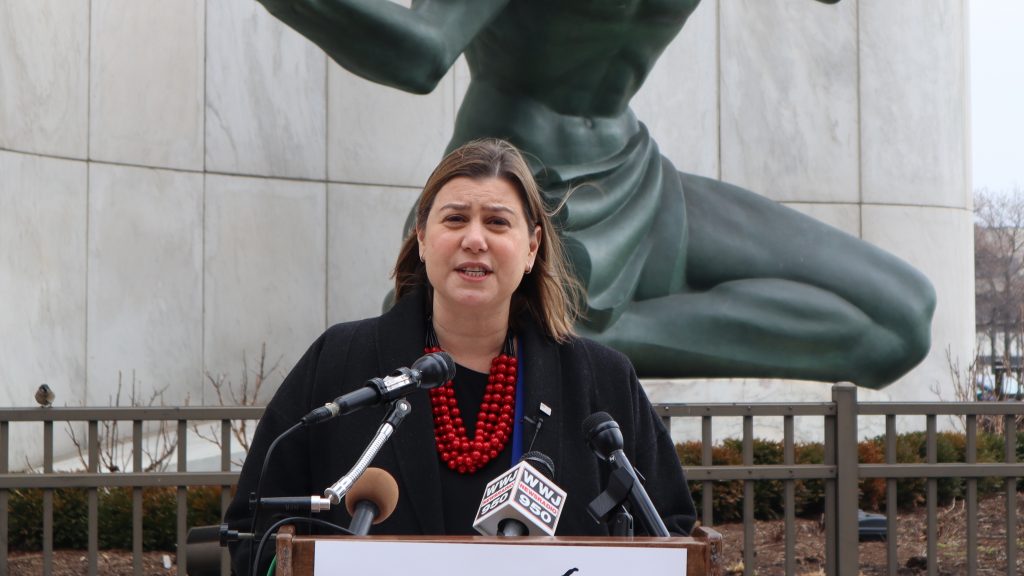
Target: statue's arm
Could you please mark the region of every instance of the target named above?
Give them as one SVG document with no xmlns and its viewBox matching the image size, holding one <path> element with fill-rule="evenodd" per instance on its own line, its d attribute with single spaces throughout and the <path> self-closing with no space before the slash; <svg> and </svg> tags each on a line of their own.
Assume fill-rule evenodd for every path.
<svg viewBox="0 0 1024 576">
<path fill-rule="evenodd" d="M 432 90 L 477 33 L 497 16 L 509 0 L 417 0 L 409 8 L 384 0 L 259 0 L 272 14 L 318 45 L 333 59 L 349 71 L 372 81 L 414 93 L 427 93 Z"/>
</svg>

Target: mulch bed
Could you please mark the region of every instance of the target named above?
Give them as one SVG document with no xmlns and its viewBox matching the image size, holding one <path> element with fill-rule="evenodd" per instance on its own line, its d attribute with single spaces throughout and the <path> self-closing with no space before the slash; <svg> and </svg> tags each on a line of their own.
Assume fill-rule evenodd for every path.
<svg viewBox="0 0 1024 576">
<path fill-rule="evenodd" d="M 1017 494 L 1017 570 L 1008 570 L 1006 564 L 1006 503 L 1004 495 L 989 497 L 979 502 L 978 521 L 978 575 L 1024 574 L 1024 494 Z M 963 500 L 957 500 L 952 506 L 939 508 L 937 513 L 938 539 L 937 545 L 939 574 L 954 575 L 967 574 L 966 533 L 966 509 Z M 927 574 L 927 512 L 925 507 L 901 513 L 897 522 L 899 575 Z M 758 521 L 755 528 L 756 566 L 758 576 L 785 575 L 785 529 L 783 520 L 773 521 Z M 795 546 L 798 575 L 824 575 L 825 549 L 823 529 L 818 521 L 797 518 Z M 726 574 L 733 575 L 743 574 L 743 523 L 717 525 L 713 528 L 722 533 Z M 887 542 L 878 540 L 861 541 L 859 548 L 860 576 L 887 575 Z"/>
<path fill-rule="evenodd" d="M 98 573 L 107 576 L 130 576 L 134 573 L 132 551 L 106 550 L 99 552 L 97 562 Z M 87 555 L 85 551 L 75 550 L 55 550 L 53 556 L 53 575 L 58 576 L 87 575 L 88 571 Z M 43 560 L 41 552 L 26 553 L 20 552 L 11 552 L 8 559 L 9 574 L 13 576 L 24 575 L 43 575 Z M 147 576 L 168 576 L 177 574 L 174 554 L 163 552 L 145 552 L 143 556 L 143 574 Z M 171 569 L 164 569 L 164 555 L 170 557 Z"/>
</svg>

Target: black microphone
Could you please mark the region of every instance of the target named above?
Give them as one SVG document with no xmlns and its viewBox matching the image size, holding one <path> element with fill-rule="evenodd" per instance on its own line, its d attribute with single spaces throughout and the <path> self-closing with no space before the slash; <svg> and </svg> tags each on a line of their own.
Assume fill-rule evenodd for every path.
<svg viewBox="0 0 1024 576">
<path fill-rule="evenodd" d="M 346 508 L 352 518 L 349 528 L 353 535 L 365 535 L 369 533 L 371 524 L 379 524 L 388 518 L 394 511 L 398 503 L 399 491 L 397 483 L 391 474 L 381 468 L 368 468 L 354 484 L 346 496 L 345 503 Z"/>
<path fill-rule="evenodd" d="M 596 412 L 583 421 L 583 430 L 587 443 L 599 458 L 608 462 L 614 469 L 613 474 L 624 476 L 628 489 L 626 496 L 642 524 L 649 535 L 669 537 L 670 535 L 642 484 L 636 472 L 623 451 L 623 437 L 618 423 L 606 412 Z"/>
<path fill-rule="evenodd" d="M 554 476 L 552 460 L 542 453 L 534 451 L 524 454 L 516 465 L 487 484 L 473 526 L 481 534 L 492 536 L 535 536 L 542 535 L 553 536 L 565 501 L 566 493 L 547 476 Z"/>
<path fill-rule="evenodd" d="M 383 378 L 373 378 L 367 381 L 362 388 L 338 397 L 333 401 L 315 409 L 300 420 L 306 426 L 327 420 L 339 415 L 348 414 L 365 407 L 386 403 L 403 397 L 417 390 L 427 390 L 442 385 L 453 378 L 455 373 L 455 363 L 446 352 L 435 352 L 424 356 L 415 361 L 410 368 L 400 368 Z"/>
<path fill-rule="evenodd" d="M 260 505 L 263 509 L 278 510 L 294 514 L 314 513 L 329 510 L 331 504 L 329 499 L 317 496 L 302 496 L 298 497 L 265 497 L 260 499 Z"/>
</svg>

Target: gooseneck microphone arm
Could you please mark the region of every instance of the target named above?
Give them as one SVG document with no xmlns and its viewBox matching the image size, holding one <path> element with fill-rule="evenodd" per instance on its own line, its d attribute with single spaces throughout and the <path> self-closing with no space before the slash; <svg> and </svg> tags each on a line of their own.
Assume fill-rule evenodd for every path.
<svg viewBox="0 0 1024 576">
<path fill-rule="evenodd" d="M 365 407 L 395 401 L 419 389 L 430 389 L 441 385 L 454 377 L 455 363 L 447 353 L 438 352 L 426 355 L 416 360 L 410 368 L 400 368 L 384 378 L 373 378 L 367 381 L 362 388 L 341 396 L 303 416 L 300 421 L 273 439 L 264 456 L 261 471 L 256 484 L 256 489 L 252 496 L 253 513 L 249 531 L 256 533 L 261 509 L 262 479 L 266 477 L 271 455 L 276 447 L 282 440 L 298 430 Z M 312 497 L 310 501 L 311 509 L 329 510 L 329 504 L 340 503 L 340 496 L 333 501 L 323 502 Z M 382 445 L 403 417 L 402 412 L 382 438 L 380 431 L 374 441 Z M 368 460 L 348 482 L 349 487 L 368 466 Z M 385 421 L 390 420 L 395 412 L 394 404 Z M 288 502 L 283 505 L 289 508 L 294 503 Z M 405 402 L 405 414 L 410 406 Z M 381 446 L 377 446 L 374 456 Z"/>
<path fill-rule="evenodd" d="M 609 488 L 592 503 L 591 512 L 594 512 L 593 505 L 598 505 L 601 500 L 615 500 L 614 505 L 621 504 L 621 493 L 624 492 L 636 517 L 649 535 L 670 537 L 668 530 L 654 506 L 634 468 L 623 451 L 623 438 L 618 424 L 611 416 L 604 412 L 597 412 L 586 419 L 583 424 L 583 430 L 588 444 L 599 458 L 608 462 L 613 468 L 612 476 L 609 480 Z"/>
<path fill-rule="evenodd" d="M 392 403 L 386 416 L 376 434 L 350 471 L 324 491 L 324 497 L 328 499 L 331 504 L 337 505 L 365 471 L 398 426 L 411 411 L 411 406 L 408 401 L 403 398 Z"/>
</svg>

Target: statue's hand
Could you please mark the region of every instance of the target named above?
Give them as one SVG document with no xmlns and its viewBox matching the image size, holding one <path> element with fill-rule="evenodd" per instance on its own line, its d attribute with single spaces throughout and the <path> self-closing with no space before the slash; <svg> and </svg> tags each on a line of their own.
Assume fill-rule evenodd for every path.
<svg viewBox="0 0 1024 576">
<path fill-rule="evenodd" d="M 372 81 L 410 92 L 424 94 L 433 90 L 474 37 L 498 15 L 511 0 L 432 0 L 428 2 L 413 1 L 411 7 L 383 0 L 257 0 L 273 15 L 319 46 L 336 62 L 351 72 Z"/>
</svg>

